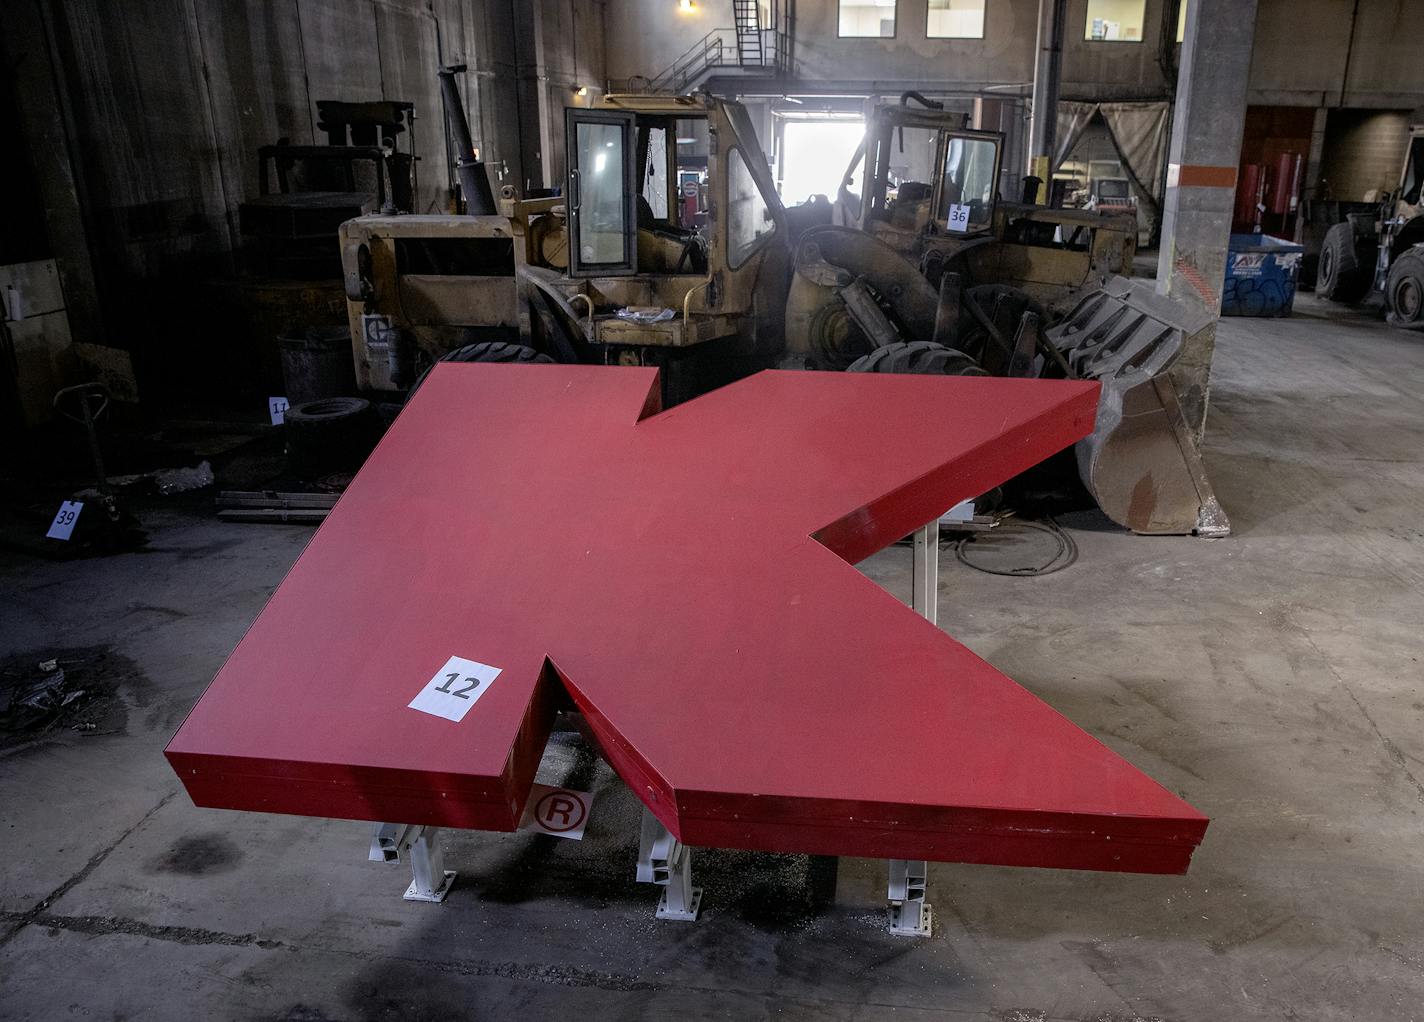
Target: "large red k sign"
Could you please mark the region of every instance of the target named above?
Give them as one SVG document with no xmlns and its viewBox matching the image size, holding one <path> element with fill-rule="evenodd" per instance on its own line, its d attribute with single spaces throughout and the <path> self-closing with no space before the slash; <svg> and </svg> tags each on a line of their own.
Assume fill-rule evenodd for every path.
<svg viewBox="0 0 1424 1022">
<path fill-rule="evenodd" d="M 654 371 L 628 368 L 440 364 L 396 422 L 169 745 L 167 757 L 201 806 L 510 831 L 518 826 L 556 708 L 572 699 L 622 779 L 684 844 L 792 852 L 1153 872 L 1183 872 L 1207 819 L 853 569 L 853 563 L 1086 435 L 1093 423 L 1096 383 L 767 371 L 662 413 Z"/>
</svg>

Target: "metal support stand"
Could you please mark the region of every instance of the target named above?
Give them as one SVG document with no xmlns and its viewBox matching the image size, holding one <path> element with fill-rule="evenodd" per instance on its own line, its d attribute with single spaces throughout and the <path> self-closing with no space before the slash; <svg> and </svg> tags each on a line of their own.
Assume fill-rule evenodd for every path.
<svg viewBox="0 0 1424 1022">
<path fill-rule="evenodd" d="M 889 901 L 889 929 L 892 934 L 909 936 L 928 937 L 932 932 L 932 907 L 925 900 L 927 881 L 927 863 L 923 860 L 891 859 L 889 863 L 888 897 Z"/>
<path fill-rule="evenodd" d="M 372 861 L 400 863 L 403 855 L 408 855 L 414 878 L 403 896 L 407 901 L 442 902 L 448 894 L 457 875 L 456 871 L 444 870 L 443 849 L 439 841 L 439 828 L 416 825 L 388 824 L 376 824 L 368 857 Z"/>
<path fill-rule="evenodd" d="M 932 934 L 932 906 L 925 901 L 927 884 L 927 863 L 923 860 L 889 859 L 888 903 L 889 931 L 897 935 L 926 937 Z M 933 623 L 937 623 L 937 596 L 939 549 L 939 520 L 935 520 L 913 534 L 912 608 Z"/>
<path fill-rule="evenodd" d="M 695 921 L 698 916 L 703 889 L 691 886 L 690 850 L 674 837 L 658 819 L 645 807 L 642 820 L 639 853 L 636 876 L 637 882 L 660 884 L 664 888 L 655 915 L 660 919 Z"/>
<path fill-rule="evenodd" d="M 913 534 L 912 593 L 912 608 L 933 623 L 937 623 L 937 594 L 939 551 L 939 520 L 935 519 Z"/>
</svg>

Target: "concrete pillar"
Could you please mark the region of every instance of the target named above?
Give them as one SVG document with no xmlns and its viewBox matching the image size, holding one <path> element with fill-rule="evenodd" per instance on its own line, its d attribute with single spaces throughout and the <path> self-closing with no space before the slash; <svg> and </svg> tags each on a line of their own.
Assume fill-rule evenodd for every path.
<svg viewBox="0 0 1424 1022">
<path fill-rule="evenodd" d="M 1258 0 L 1192 0 L 1188 7 L 1170 146 L 1157 290 L 1202 306 L 1215 315 L 1220 309 L 1244 122 Z M 1215 339 L 1215 325 L 1192 338 L 1173 372 L 1188 424 L 1199 441 L 1205 422 L 1210 365 Z"/>
<path fill-rule="evenodd" d="M 1056 114 L 1061 78 L 1062 52 L 1067 0 L 1039 0 L 1039 15 L 1029 141 L 1028 173 L 1042 178 L 1044 183 L 1040 193 L 1040 201 L 1047 201 L 1056 133 Z"/>
<path fill-rule="evenodd" d="M 1323 106 L 1316 109 L 1314 119 L 1310 148 L 1304 177 L 1303 198 L 1310 199 L 1320 199 L 1321 170 L 1329 109 Z"/>
<path fill-rule="evenodd" d="M 1005 137 L 1004 151 L 1001 158 L 1001 171 L 999 189 L 1001 197 L 1015 201 L 1020 200 L 1022 188 L 1022 173 L 1025 166 L 1024 145 L 1025 133 L 1024 100 L 1020 97 L 1003 97 L 979 96 L 974 99 L 971 124 L 975 129 L 1000 132 Z"/>
</svg>

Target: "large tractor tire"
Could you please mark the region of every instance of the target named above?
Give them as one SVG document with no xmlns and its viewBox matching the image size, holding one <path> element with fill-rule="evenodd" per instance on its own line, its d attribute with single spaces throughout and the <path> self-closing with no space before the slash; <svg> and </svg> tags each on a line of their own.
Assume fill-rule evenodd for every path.
<svg viewBox="0 0 1424 1022">
<path fill-rule="evenodd" d="M 359 466 L 373 449 L 379 433 L 377 418 L 370 402 L 360 398 L 339 397 L 314 400 L 289 407 L 284 414 L 284 428 L 289 462 L 296 472 L 308 479 L 336 471 L 351 470 Z"/>
<path fill-rule="evenodd" d="M 905 374 L 939 374 L 955 376 L 984 376 L 988 375 L 973 359 L 961 352 L 932 342 L 895 342 L 877 349 L 852 363 L 846 371 Z"/>
<path fill-rule="evenodd" d="M 1354 229 L 1350 223 L 1340 223 L 1331 227 L 1324 237 L 1316 275 L 1316 294 L 1329 300 L 1344 303 L 1354 303 L 1362 300 L 1371 288 L 1373 270 L 1372 261 L 1362 259 L 1370 250 L 1357 250 Z"/>
<path fill-rule="evenodd" d="M 1390 269 L 1386 280 L 1385 291 L 1388 323 L 1397 327 L 1416 330 L 1424 330 L 1424 246 L 1416 246 L 1397 257 Z"/>
<path fill-rule="evenodd" d="M 533 364 L 545 363 L 552 364 L 555 360 L 531 347 L 507 342 L 480 342 L 454 349 L 441 356 L 437 361 L 468 363 L 473 362 Z M 414 395 L 434 367 L 433 364 L 422 372 L 408 393 L 407 400 Z"/>
</svg>

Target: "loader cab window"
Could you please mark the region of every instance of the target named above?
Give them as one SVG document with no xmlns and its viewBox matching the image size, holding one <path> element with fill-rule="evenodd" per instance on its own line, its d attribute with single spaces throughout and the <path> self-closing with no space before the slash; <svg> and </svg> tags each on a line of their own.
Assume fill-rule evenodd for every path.
<svg viewBox="0 0 1424 1022">
<path fill-rule="evenodd" d="M 708 246 L 703 230 L 706 224 L 706 178 L 710 135 L 705 118 L 680 118 L 640 114 L 636 120 L 636 176 L 641 188 L 637 196 L 637 272 L 705 275 Z"/>
<path fill-rule="evenodd" d="M 707 220 L 706 194 L 709 136 L 706 118 L 684 118 L 638 117 L 638 175 L 641 182 L 639 209 L 639 226 L 702 232 Z"/>
<path fill-rule="evenodd" d="M 944 228 L 955 233 L 989 227 L 992 220 L 998 172 L 998 145 L 994 140 L 953 136 L 947 139 L 940 204 L 936 218 Z"/>
<path fill-rule="evenodd" d="M 736 269 L 762 244 L 763 240 L 775 233 L 777 226 L 771 210 L 763 196 L 740 148 L 733 147 L 728 152 L 728 213 L 728 260 L 731 268 Z"/>
<path fill-rule="evenodd" d="M 917 231 L 927 228 L 950 233 L 967 233 L 988 228 L 992 223 L 999 174 L 1000 138 L 990 133 L 950 130 L 943 126 L 946 115 L 933 114 L 929 124 L 895 124 L 887 121 L 877 136 L 868 140 L 870 177 L 866 191 L 867 219 L 884 221 L 897 228 Z M 923 121 L 924 115 L 910 114 Z"/>
<path fill-rule="evenodd" d="M 582 257 L 586 262 L 604 264 L 618 262 L 622 257 L 625 219 L 622 183 L 623 144 L 617 127 L 612 125 L 588 125 L 582 127 L 579 134 L 582 163 L 587 169 L 582 180 L 581 207 L 585 218 L 580 240 Z"/>
<path fill-rule="evenodd" d="M 884 221 L 912 230 L 927 217 L 934 190 L 940 139 L 940 133 L 936 129 L 920 127 L 897 127 L 881 133 L 874 146 L 874 176 L 867 194 L 870 218 Z"/>
<path fill-rule="evenodd" d="M 566 115 L 566 149 L 569 159 L 567 198 L 569 211 L 570 271 L 575 274 L 608 274 L 633 272 L 635 256 L 636 212 L 631 154 L 634 136 L 631 114 L 570 108 Z"/>
<path fill-rule="evenodd" d="M 640 127 L 640 144 L 645 154 L 641 195 L 652 218 L 668 220 L 670 212 L 668 169 L 668 130 L 665 126 Z"/>
</svg>

